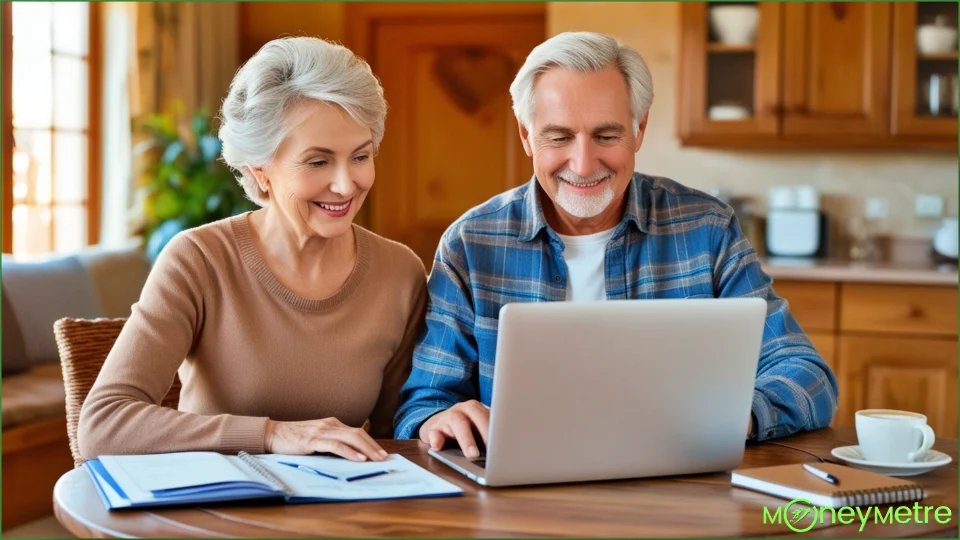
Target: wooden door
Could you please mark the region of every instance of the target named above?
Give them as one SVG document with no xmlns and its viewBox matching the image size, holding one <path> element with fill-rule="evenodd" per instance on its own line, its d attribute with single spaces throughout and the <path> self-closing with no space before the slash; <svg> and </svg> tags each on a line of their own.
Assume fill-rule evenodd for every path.
<svg viewBox="0 0 960 540">
<path fill-rule="evenodd" d="M 785 3 L 783 116 L 783 131 L 785 138 L 803 139 L 817 136 L 823 143 L 832 137 L 850 143 L 851 137 L 865 139 L 889 137 L 890 55 L 891 5 L 887 3 L 836 2 L 808 3 Z"/>
<path fill-rule="evenodd" d="M 929 339 L 842 335 L 839 340 L 839 369 L 841 410 L 835 422 L 839 425 L 854 425 L 854 413 L 858 410 L 870 408 L 885 408 L 905 410 L 922 413 L 928 417 L 928 422 L 938 436 L 956 438 L 957 434 L 958 408 L 957 365 L 958 345 L 956 339 Z"/>
<path fill-rule="evenodd" d="M 370 195 L 369 226 L 375 232 L 410 246 L 430 269 L 442 232 L 464 212 L 495 195 L 530 180 L 533 172 L 531 160 L 526 156 L 520 142 L 508 87 L 531 50 L 546 38 L 543 10 L 538 14 L 455 14 L 438 18 L 422 15 L 381 18 L 370 28 L 369 35 L 372 68 L 382 81 L 389 106 L 385 137 L 377 161 L 377 182 Z"/>
<path fill-rule="evenodd" d="M 950 18 L 956 28 L 958 10 L 957 3 L 906 2 L 894 4 L 892 64 L 893 76 L 892 131 L 895 136 L 914 138 L 930 138 L 956 147 L 958 131 L 957 113 L 950 103 L 937 103 L 938 114 L 932 114 L 929 100 L 924 91 L 930 92 L 929 82 L 934 75 L 942 75 L 944 83 L 949 83 L 951 75 L 955 77 L 957 73 L 958 54 L 956 50 L 943 53 L 920 54 L 917 45 L 917 29 L 921 22 L 929 23 L 931 19 L 939 15 Z M 957 87 L 946 89 L 956 98 Z"/>
<path fill-rule="evenodd" d="M 754 43 L 750 45 L 727 45 L 721 42 L 710 29 L 710 6 L 705 2 L 685 2 L 680 4 L 681 14 L 680 94 L 678 102 L 678 125 L 679 137 L 684 144 L 726 146 L 749 145 L 776 140 L 779 130 L 781 4 L 768 2 L 758 3 L 758 20 Z M 751 116 L 740 120 L 717 120 L 711 118 L 710 107 L 731 102 L 736 102 L 748 108 Z"/>
</svg>

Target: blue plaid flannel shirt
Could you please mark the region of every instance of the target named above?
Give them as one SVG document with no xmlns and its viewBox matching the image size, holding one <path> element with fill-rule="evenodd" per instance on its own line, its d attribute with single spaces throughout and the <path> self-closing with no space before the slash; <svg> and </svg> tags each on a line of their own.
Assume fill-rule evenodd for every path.
<svg viewBox="0 0 960 540">
<path fill-rule="evenodd" d="M 751 439 L 763 440 L 828 426 L 836 411 L 838 390 L 835 376 L 772 287 L 772 279 L 762 271 L 755 251 L 748 243 L 731 208 L 716 199 L 667 179 L 635 173 L 628 188 L 626 211 L 607 246 L 605 258 L 605 284 L 607 299 L 628 299 L 750 296 L 767 299 L 768 308 L 752 405 L 755 425 Z M 564 301 L 568 273 L 562 255 L 564 244 L 544 220 L 534 177 L 529 183 L 499 195 L 467 212 L 447 229 L 438 248 L 428 282 L 429 302 L 425 329 L 414 351 L 412 371 L 401 391 L 401 407 L 397 410 L 395 436 L 400 439 L 417 438 L 420 426 L 433 415 L 463 401 L 477 399 L 488 406 L 491 401 L 499 309 L 508 302 Z"/>
</svg>

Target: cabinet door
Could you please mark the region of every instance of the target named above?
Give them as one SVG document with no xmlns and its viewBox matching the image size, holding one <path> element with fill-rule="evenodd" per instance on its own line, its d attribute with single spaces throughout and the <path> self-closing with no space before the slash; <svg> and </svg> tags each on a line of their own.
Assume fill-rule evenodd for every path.
<svg viewBox="0 0 960 540">
<path fill-rule="evenodd" d="M 374 72 L 381 78 L 390 110 L 386 122 L 386 137 L 377 160 L 377 185 L 371 193 L 370 225 L 373 231 L 411 247 L 430 271 L 439 240 L 449 224 L 474 205 L 532 178 L 532 162 L 524 155 L 510 101 L 509 84 L 532 49 L 543 40 L 545 30 L 543 16 L 512 15 L 454 16 L 448 19 L 402 18 L 381 20 L 371 28 Z"/>
<path fill-rule="evenodd" d="M 926 414 L 929 424 L 939 436 L 955 438 L 957 434 L 958 408 L 957 380 L 958 374 L 958 344 L 956 339 L 926 339 L 844 335 L 839 338 L 839 379 L 841 407 L 834 425 L 854 425 L 854 414 L 857 410 L 879 408 L 906 410 Z"/>
<path fill-rule="evenodd" d="M 775 293 L 787 301 L 789 310 L 804 331 L 832 332 L 836 329 L 838 285 L 833 282 L 787 281 L 775 280 L 773 286 Z"/>
<path fill-rule="evenodd" d="M 891 5 L 887 3 L 836 2 L 812 3 L 785 3 L 784 70 L 784 103 L 783 132 L 785 138 L 802 139 L 815 137 L 822 142 L 834 138 L 846 143 L 852 142 L 851 137 L 862 139 L 889 138 L 890 53 Z"/>
<path fill-rule="evenodd" d="M 940 336 L 956 339 L 958 324 L 958 290 L 956 286 L 927 286 L 860 283 L 846 283 L 841 286 L 841 310 L 840 325 L 843 332 L 873 332 L 890 334 Z"/>
<path fill-rule="evenodd" d="M 893 70 L 892 131 L 895 136 L 933 138 L 953 146 L 957 143 L 958 124 L 957 115 L 957 88 L 956 84 L 958 55 L 956 49 L 946 52 L 919 52 L 917 44 L 918 27 L 941 20 L 957 29 L 958 7 L 956 3 L 895 3 L 893 30 Z"/>
<path fill-rule="evenodd" d="M 681 27 L 680 90 L 678 128 L 680 140 L 685 144 L 731 146 L 776 140 L 779 132 L 780 46 L 782 5 L 775 3 L 756 3 L 758 21 L 753 43 L 746 45 L 727 45 L 710 26 L 710 10 L 716 7 L 704 2 L 683 2 L 681 6 Z M 711 106 L 736 105 L 746 109 L 747 117 L 740 119 L 720 120 L 710 113 Z"/>
</svg>

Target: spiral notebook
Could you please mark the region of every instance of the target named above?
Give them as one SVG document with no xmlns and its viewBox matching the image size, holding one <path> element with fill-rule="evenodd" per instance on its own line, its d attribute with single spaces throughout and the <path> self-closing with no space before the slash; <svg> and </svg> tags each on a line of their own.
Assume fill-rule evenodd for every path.
<svg viewBox="0 0 960 540">
<path fill-rule="evenodd" d="M 835 476 L 839 481 L 838 485 L 831 484 L 806 471 L 801 464 L 794 464 L 734 470 L 730 478 L 733 485 L 790 500 L 800 498 L 808 499 L 814 506 L 835 508 L 920 501 L 927 495 L 922 487 L 914 482 L 837 464 L 817 463 L 816 468 Z"/>
<path fill-rule="evenodd" d="M 462 495 L 462 490 L 397 454 L 392 454 L 383 462 L 354 462 L 336 457 L 321 456 L 253 455 L 242 452 L 236 457 L 212 452 L 183 452 L 163 454 L 116 456 L 103 456 L 84 464 L 108 509 L 164 506 L 258 499 L 281 499 L 288 503 L 351 501 Z"/>
</svg>

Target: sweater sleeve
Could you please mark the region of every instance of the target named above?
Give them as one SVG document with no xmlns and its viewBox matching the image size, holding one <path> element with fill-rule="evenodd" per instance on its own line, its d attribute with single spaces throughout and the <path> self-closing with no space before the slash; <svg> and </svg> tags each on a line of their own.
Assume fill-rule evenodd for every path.
<svg viewBox="0 0 960 540">
<path fill-rule="evenodd" d="M 203 293 L 209 278 L 204 254 L 188 234 L 180 233 L 163 249 L 149 275 L 142 292 L 82 407 L 78 429 L 79 450 L 84 458 L 92 459 L 101 455 L 155 453 L 183 451 L 206 451 L 263 453 L 266 418 L 244 417 L 225 414 L 206 416 L 178 411 L 159 405 L 171 386 L 178 368 L 191 351 L 203 327 L 204 311 Z"/>
<path fill-rule="evenodd" d="M 425 273 L 420 275 L 416 286 L 409 316 L 401 343 L 395 354 L 385 367 L 380 395 L 371 416 L 371 424 L 370 433 L 372 437 L 382 439 L 392 439 L 394 432 L 394 416 L 399 406 L 400 396 L 400 390 L 410 373 L 411 369 L 413 350 L 424 326 L 427 298 Z"/>
</svg>

